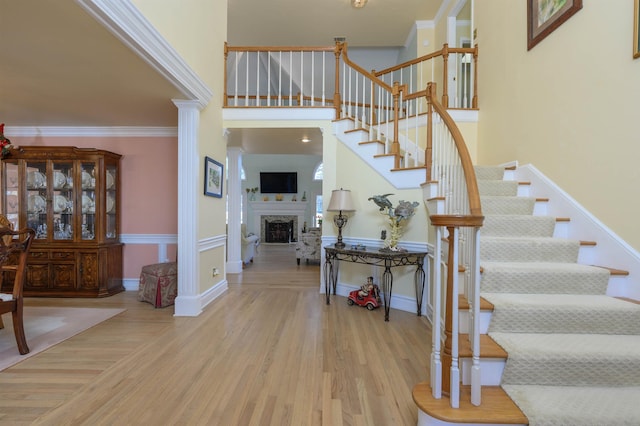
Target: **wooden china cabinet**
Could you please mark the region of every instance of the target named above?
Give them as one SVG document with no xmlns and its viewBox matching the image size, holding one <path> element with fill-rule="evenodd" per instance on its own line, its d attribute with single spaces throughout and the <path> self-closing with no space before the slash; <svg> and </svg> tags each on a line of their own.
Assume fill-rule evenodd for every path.
<svg viewBox="0 0 640 426">
<path fill-rule="evenodd" d="M 79 297 L 99 297 L 108 296 L 124 290 L 122 279 L 122 245 L 119 241 L 120 215 L 120 154 L 91 148 L 23 146 L 14 149 L 2 160 L 0 173 L 2 189 L 1 210 L 13 225 L 14 229 L 28 227 L 36 230 L 36 238 L 32 244 L 27 267 L 27 276 L 24 290 L 26 296 Z M 6 291 L 10 287 L 3 281 L 2 290 Z"/>
</svg>

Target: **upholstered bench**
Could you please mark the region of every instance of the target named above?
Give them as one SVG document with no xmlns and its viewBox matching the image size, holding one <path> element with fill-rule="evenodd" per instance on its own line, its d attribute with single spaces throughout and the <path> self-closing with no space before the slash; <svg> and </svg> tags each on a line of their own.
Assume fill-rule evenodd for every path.
<svg viewBox="0 0 640 426">
<path fill-rule="evenodd" d="M 169 306 L 174 304 L 174 301 L 177 295 L 177 262 L 162 263 L 144 266 L 141 272 L 137 300 L 153 304 L 155 308 Z"/>
</svg>

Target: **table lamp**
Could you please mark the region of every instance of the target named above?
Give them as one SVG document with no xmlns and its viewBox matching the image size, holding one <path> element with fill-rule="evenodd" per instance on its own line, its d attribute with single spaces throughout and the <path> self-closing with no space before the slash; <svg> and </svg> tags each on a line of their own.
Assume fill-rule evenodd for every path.
<svg viewBox="0 0 640 426">
<path fill-rule="evenodd" d="M 344 215 L 343 212 L 354 212 L 355 210 L 352 200 L 350 190 L 341 189 L 337 190 L 333 190 L 329 204 L 326 211 L 339 212 L 338 214 L 334 216 L 334 223 L 338 228 L 338 238 L 335 247 L 341 249 L 345 247 L 345 244 L 342 240 L 342 229 L 346 224 L 348 220 L 348 216 Z"/>
</svg>

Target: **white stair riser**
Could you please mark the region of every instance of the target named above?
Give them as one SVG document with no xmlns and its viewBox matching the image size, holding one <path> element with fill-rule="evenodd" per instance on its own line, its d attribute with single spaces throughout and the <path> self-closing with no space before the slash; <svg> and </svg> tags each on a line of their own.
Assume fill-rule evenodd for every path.
<svg viewBox="0 0 640 426">
<path fill-rule="evenodd" d="M 629 275 L 612 275 L 609 280 L 609 283 L 607 289 L 607 295 L 616 297 L 615 296 L 620 294 L 624 294 L 629 283 Z"/>
<path fill-rule="evenodd" d="M 548 202 L 546 201 L 536 201 L 534 208 L 533 215 L 547 215 L 548 213 Z"/>
<path fill-rule="evenodd" d="M 433 199 L 431 200 L 426 202 L 426 206 L 429 213 L 430 214 L 443 214 L 444 212 L 444 201 L 442 200 Z"/>
<path fill-rule="evenodd" d="M 363 155 L 373 157 L 376 155 L 379 155 L 384 153 L 384 147 L 382 144 L 378 143 L 368 143 L 364 144 L 359 144 L 359 149 L 362 154 Z"/>
<path fill-rule="evenodd" d="M 453 424 L 433 417 L 418 409 L 418 419 L 417 426 L 450 426 Z M 460 423 L 456 422 L 454 426 L 526 426 L 528 425 L 520 424 L 502 423 L 498 424 L 482 423 Z"/>
<path fill-rule="evenodd" d="M 481 384 L 484 386 L 496 386 L 500 385 L 501 380 L 505 365 L 505 359 L 499 358 L 481 358 L 480 362 L 481 376 Z M 461 381 L 463 385 L 471 385 L 470 381 L 472 364 L 472 358 L 461 358 Z"/>
<path fill-rule="evenodd" d="M 569 234 L 568 234 L 570 223 L 571 222 L 563 221 L 561 222 L 556 222 L 553 235 L 554 238 L 569 238 Z"/>
<path fill-rule="evenodd" d="M 470 334 L 469 325 L 469 314 L 468 310 L 460 310 L 459 315 L 459 329 L 461 334 Z M 480 311 L 480 334 L 487 334 L 489 325 L 491 319 L 492 311 Z"/>
<path fill-rule="evenodd" d="M 426 171 L 422 169 L 397 171 L 393 172 L 391 171 L 394 167 L 394 161 L 393 157 L 374 157 L 378 154 L 384 153 L 384 146 L 381 144 L 360 144 L 361 142 L 370 140 L 378 134 L 375 129 L 371 133 L 367 130 L 361 130 L 345 133 L 346 130 L 351 130 L 355 128 L 355 124 L 350 120 L 341 120 L 334 123 L 334 133 L 337 137 L 342 142 L 375 170 L 397 189 L 408 189 L 417 188 L 426 181 Z M 385 138 L 381 133 L 379 139 Z"/>
<path fill-rule="evenodd" d="M 599 263 L 597 255 L 597 251 L 595 250 L 596 246 L 581 246 L 578 255 L 578 263 L 582 264 L 591 265 L 598 265 Z"/>
<path fill-rule="evenodd" d="M 334 129 L 335 133 L 342 133 L 348 130 L 352 130 L 354 128 L 355 124 L 353 120 L 340 120 L 334 123 Z"/>
<path fill-rule="evenodd" d="M 530 191 L 530 185 L 519 185 L 518 187 L 517 196 L 525 197 L 529 197 Z"/>
</svg>

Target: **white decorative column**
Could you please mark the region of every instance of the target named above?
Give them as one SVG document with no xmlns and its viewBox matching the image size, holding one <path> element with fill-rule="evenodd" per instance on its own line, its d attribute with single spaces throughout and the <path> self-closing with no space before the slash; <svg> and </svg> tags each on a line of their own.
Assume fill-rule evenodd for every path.
<svg viewBox="0 0 640 426">
<path fill-rule="evenodd" d="M 227 273 L 238 273 L 242 272 L 241 246 L 241 201 L 242 193 L 241 184 L 242 152 L 240 148 L 234 147 L 230 147 L 227 151 L 228 173 L 227 196 L 228 221 L 227 232 Z"/>
<path fill-rule="evenodd" d="M 201 304 L 198 292 L 198 285 L 199 257 L 197 235 L 198 213 L 198 189 L 200 188 L 199 175 L 196 171 L 200 169 L 200 158 L 198 148 L 198 139 L 200 112 L 200 103 L 196 101 L 172 100 L 178 108 L 178 252 L 178 294 L 175 300 L 174 316 L 198 316 L 201 312 Z"/>
</svg>

